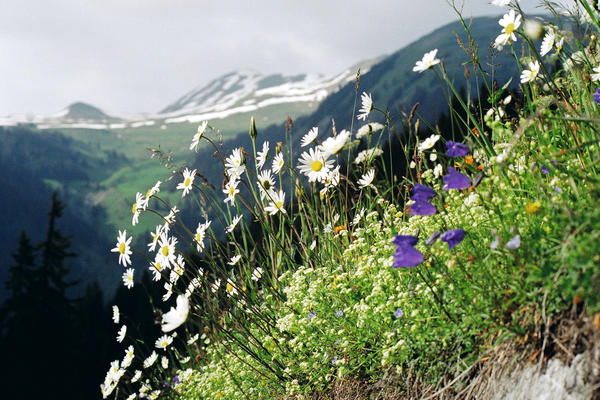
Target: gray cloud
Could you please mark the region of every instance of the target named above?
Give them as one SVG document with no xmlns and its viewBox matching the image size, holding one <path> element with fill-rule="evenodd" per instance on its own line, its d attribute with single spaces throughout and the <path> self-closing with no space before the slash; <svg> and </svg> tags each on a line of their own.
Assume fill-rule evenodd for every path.
<svg viewBox="0 0 600 400">
<path fill-rule="evenodd" d="M 0 68 L 0 115 L 26 112 L 51 113 L 77 100 L 89 102 L 113 113 L 156 112 L 184 93 L 229 71 L 244 68 L 252 68 L 265 73 L 338 72 L 360 60 L 393 52 L 443 24 L 457 19 L 445 0 L 394 1 L 322 0 L 239 1 L 147 0 L 114 0 L 92 1 L 68 0 L 30 0 L 25 2 L 15 1 L 0 5 L 0 15 L 4 16 L 0 32 L 0 54 L 4 55 Z M 464 9 L 466 15 L 501 14 L 503 9 L 489 6 L 487 0 L 467 0 Z M 521 0 L 531 12 L 535 10 L 527 0 Z"/>
</svg>

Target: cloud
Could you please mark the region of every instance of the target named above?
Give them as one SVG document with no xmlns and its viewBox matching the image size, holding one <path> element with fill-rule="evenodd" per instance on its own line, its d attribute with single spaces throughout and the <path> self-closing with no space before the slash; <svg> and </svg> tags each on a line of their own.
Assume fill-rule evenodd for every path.
<svg viewBox="0 0 600 400">
<path fill-rule="evenodd" d="M 337 73 L 359 61 L 395 51 L 441 25 L 457 19 L 445 0 L 395 1 L 368 2 L 355 0 L 305 1 L 288 0 L 243 2 L 231 0 L 217 2 L 192 0 L 107 0 L 96 2 L 84 2 L 77 0 L 30 0 L 26 2 L 6 2 L 0 8 L 1 15 L 11 15 L 0 27 L 0 53 L 7 56 L 0 65 L 1 82 L 0 115 L 18 112 L 51 113 L 74 101 L 85 100 L 110 112 L 151 112 L 159 110 L 186 92 L 232 70 L 250 68 L 266 73 L 293 73 L 308 72 Z M 464 8 L 476 14 L 502 12 L 480 0 L 470 0 Z"/>
</svg>

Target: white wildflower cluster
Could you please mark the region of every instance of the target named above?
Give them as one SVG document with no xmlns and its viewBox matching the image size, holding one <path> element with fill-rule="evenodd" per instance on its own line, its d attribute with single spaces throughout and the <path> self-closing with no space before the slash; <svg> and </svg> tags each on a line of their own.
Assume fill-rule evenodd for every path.
<svg viewBox="0 0 600 400">
<path fill-rule="evenodd" d="M 357 164 L 363 163 L 368 164 L 374 161 L 375 158 L 383 154 L 383 150 L 382 150 L 378 148 L 374 148 L 370 149 L 364 150 L 358 153 L 353 162 Z"/>
</svg>

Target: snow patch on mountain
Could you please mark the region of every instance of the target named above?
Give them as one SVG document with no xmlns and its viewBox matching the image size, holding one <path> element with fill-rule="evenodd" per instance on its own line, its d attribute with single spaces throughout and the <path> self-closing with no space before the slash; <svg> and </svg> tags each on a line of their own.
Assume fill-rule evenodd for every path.
<svg viewBox="0 0 600 400">
<path fill-rule="evenodd" d="M 235 114 L 252 112 L 271 106 L 294 103 L 308 105 L 308 109 L 313 108 L 330 94 L 334 93 L 347 83 L 355 79 L 356 71 L 359 67 L 363 74 L 380 59 L 364 61 L 336 75 L 312 74 L 301 74 L 293 76 L 285 76 L 281 74 L 264 75 L 253 70 L 241 70 L 228 73 L 204 85 L 190 91 L 157 113 L 132 116 L 112 116 L 93 106 L 83 103 L 75 103 L 51 115 L 46 116 L 36 115 L 13 115 L 0 118 L 0 125 L 15 125 L 21 123 L 33 123 L 40 129 L 59 128 L 78 128 L 103 130 L 146 127 L 160 124 L 161 128 L 167 124 L 194 123 L 206 120 L 223 119 Z"/>
</svg>

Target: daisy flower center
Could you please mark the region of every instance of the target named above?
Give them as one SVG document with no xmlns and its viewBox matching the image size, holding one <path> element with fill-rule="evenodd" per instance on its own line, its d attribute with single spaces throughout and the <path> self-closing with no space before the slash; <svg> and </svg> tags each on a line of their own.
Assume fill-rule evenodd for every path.
<svg viewBox="0 0 600 400">
<path fill-rule="evenodd" d="M 281 209 L 283 206 L 283 202 L 279 201 L 277 201 L 276 203 L 275 201 L 275 206 L 277 209 Z"/>
<path fill-rule="evenodd" d="M 132 208 L 132 213 L 135 214 L 137 210 L 137 203 L 133 203 Z"/>
<path fill-rule="evenodd" d="M 312 162 L 310 166 L 313 171 L 317 172 L 321 170 L 323 166 L 323 163 L 320 161 L 316 160 Z"/>
<path fill-rule="evenodd" d="M 123 242 L 119 244 L 119 253 L 124 255 L 125 251 L 126 246 L 124 242 Z"/>
<path fill-rule="evenodd" d="M 235 194 L 235 187 L 231 186 L 229 189 L 229 195 L 232 196 Z"/>
<path fill-rule="evenodd" d="M 184 186 L 187 187 L 190 185 L 190 180 L 191 182 L 190 178 L 187 178 L 184 183 Z"/>
<path fill-rule="evenodd" d="M 153 189 L 148 189 L 147 193 L 146 194 L 146 198 L 149 198 L 151 193 L 151 190 Z"/>
<path fill-rule="evenodd" d="M 505 31 L 506 35 L 511 35 L 513 32 L 515 28 L 515 27 L 514 23 L 510 23 L 505 27 Z"/>
<path fill-rule="evenodd" d="M 201 234 L 197 233 L 195 236 L 195 240 L 198 242 L 201 241 L 202 237 L 201 239 Z"/>
<path fill-rule="evenodd" d="M 169 254 L 169 247 L 167 246 L 163 246 L 161 250 L 163 255 L 163 256 L 167 257 Z"/>
</svg>

